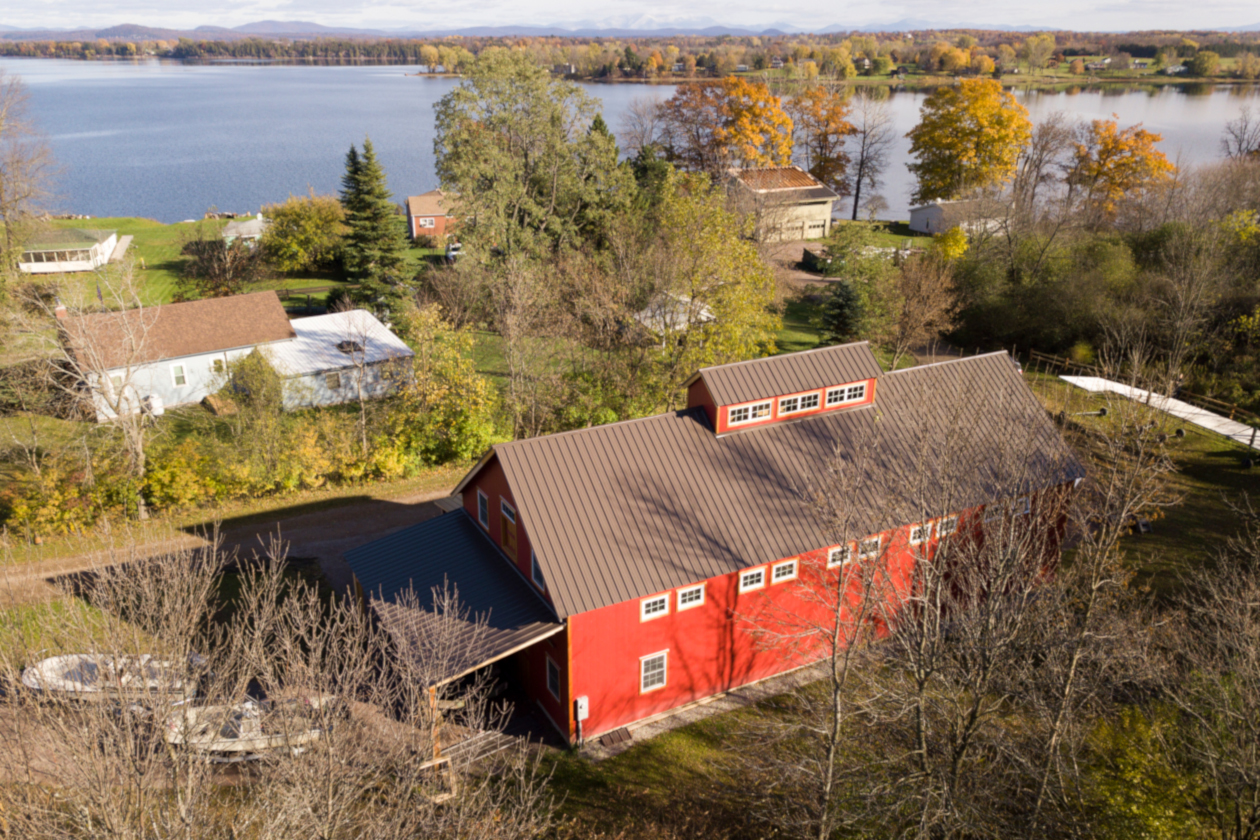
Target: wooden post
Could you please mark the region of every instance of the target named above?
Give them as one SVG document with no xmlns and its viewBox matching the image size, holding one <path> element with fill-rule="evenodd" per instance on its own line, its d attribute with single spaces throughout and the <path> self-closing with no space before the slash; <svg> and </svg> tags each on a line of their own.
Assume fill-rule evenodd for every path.
<svg viewBox="0 0 1260 840">
<path fill-rule="evenodd" d="M 1254 448 L 1257 428 L 1253 426 L 1250 438 L 1249 448 Z"/>
</svg>

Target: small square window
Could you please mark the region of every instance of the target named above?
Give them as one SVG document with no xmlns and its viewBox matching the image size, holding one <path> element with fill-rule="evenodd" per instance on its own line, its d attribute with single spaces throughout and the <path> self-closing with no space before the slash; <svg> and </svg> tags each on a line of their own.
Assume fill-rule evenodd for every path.
<svg viewBox="0 0 1260 840">
<path fill-rule="evenodd" d="M 846 402 L 856 401 L 865 399 L 866 389 L 866 384 L 849 386 L 846 390 L 845 399 Z"/>
<path fill-rule="evenodd" d="M 477 513 L 479 523 L 485 528 L 489 529 L 488 506 L 488 497 L 479 488 L 477 491 Z"/>
<path fill-rule="evenodd" d="M 339 390 L 341 387 L 341 378 L 340 373 L 335 372 L 325 374 L 325 384 L 328 389 L 333 390 Z"/>
<path fill-rule="evenodd" d="M 728 423 L 732 425 L 748 422 L 750 415 L 750 408 L 745 406 L 728 409 Z"/>
<path fill-rule="evenodd" d="M 704 584 L 693 586 L 677 590 L 677 609 L 680 611 L 695 607 L 702 606 L 705 602 L 705 588 Z"/>
<path fill-rule="evenodd" d="M 641 694 L 665 687 L 667 680 L 667 651 L 646 656 L 641 658 L 641 672 L 640 676 Z"/>
<path fill-rule="evenodd" d="M 863 561 L 869 561 L 878 558 L 882 545 L 882 539 L 877 536 L 858 541 L 854 547 L 854 555 L 855 559 Z"/>
<path fill-rule="evenodd" d="M 800 399 L 800 410 L 803 411 L 818 408 L 820 401 L 819 394 L 817 393 L 802 396 Z"/>
<path fill-rule="evenodd" d="M 772 574 L 771 578 L 773 583 L 777 583 L 796 579 L 797 575 L 797 560 L 791 560 L 776 564 L 772 568 Z"/>
<path fill-rule="evenodd" d="M 864 400 L 866 391 L 866 383 L 848 386 L 840 386 L 828 389 L 826 393 L 826 406 L 833 406 L 851 402 Z"/>
<path fill-rule="evenodd" d="M 765 569 L 762 567 L 741 573 L 739 583 L 739 591 L 740 593 L 756 590 L 765 586 Z"/>
<path fill-rule="evenodd" d="M 764 419 L 770 417 L 771 411 L 771 403 L 768 401 L 751 406 L 751 419 L 755 420 L 760 419 Z"/>
<path fill-rule="evenodd" d="M 790 397 L 788 398 L 783 398 L 779 400 L 779 414 L 785 414 L 795 413 L 800 410 L 800 397 Z"/>
<path fill-rule="evenodd" d="M 550 656 L 546 656 L 546 680 L 548 692 L 558 701 L 561 699 L 560 692 L 560 671 L 558 665 L 552 660 Z"/>
<path fill-rule="evenodd" d="M 765 402 L 728 408 L 728 425 L 733 426 L 768 418 L 771 412 L 771 402 Z"/>
<path fill-rule="evenodd" d="M 175 386 L 180 387 L 185 386 L 187 383 L 185 373 L 184 365 L 175 365 L 171 368 Z"/>
<path fill-rule="evenodd" d="M 431 217 L 420 217 L 417 219 L 419 228 L 435 228 L 435 219 Z"/>
<path fill-rule="evenodd" d="M 517 518 L 515 509 L 505 500 L 501 498 L 500 506 L 502 515 L 512 524 L 516 524 Z"/>
<path fill-rule="evenodd" d="M 842 565 L 846 562 L 849 552 L 844 546 L 836 546 L 829 549 L 827 560 L 827 568 L 834 568 Z"/>
<path fill-rule="evenodd" d="M 909 541 L 911 545 L 919 545 L 929 541 L 931 534 L 931 523 L 925 523 L 912 526 L 910 530 Z"/>
<path fill-rule="evenodd" d="M 531 577 L 536 586 L 545 592 L 546 588 L 545 579 L 542 570 L 535 553 L 531 547 Z"/>
<path fill-rule="evenodd" d="M 655 596 L 641 600 L 641 621 L 645 621 L 660 617 L 668 614 L 669 610 L 669 597 L 666 593 L 665 595 Z"/>
<path fill-rule="evenodd" d="M 958 522 L 958 516 L 950 516 L 940 519 L 937 525 L 937 535 L 938 539 L 944 537 L 954 534 L 957 530 Z"/>
</svg>

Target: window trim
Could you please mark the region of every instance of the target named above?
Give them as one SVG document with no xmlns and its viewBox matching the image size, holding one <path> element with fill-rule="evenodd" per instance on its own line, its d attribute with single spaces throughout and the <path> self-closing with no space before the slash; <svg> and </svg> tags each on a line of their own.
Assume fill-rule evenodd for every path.
<svg viewBox="0 0 1260 840">
<path fill-rule="evenodd" d="M 827 569 L 833 569 L 842 567 L 852 561 L 852 556 L 848 546 L 842 545 L 837 545 L 829 548 L 827 553 L 826 566 Z"/>
<path fill-rule="evenodd" d="M 548 693 L 559 703 L 561 700 L 560 691 L 563 687 L 558 663 L 548 654 L 544 652 L 546 662 L 544 679 Z M 550 678 L 553 667 L 555 671 L 556 677 L 557 691 L 552 691 Z"/>
<path fill-rule="evenodd" d="M 934 523 L 931 519 L 923 522 L 914 524 L 910 526 L 908 534 L 908 544 L 912 546 L 917 546 L 922 545 L 930 541 L 933 530 Z M 916 541 L 915 536 L 916 531 L 920 532 L 922 538 Z"/>
<path fill-rule="evenodd" d="M 739 573 L 738 584 L 738 592 L 741 594 L 762 589 L 766 586 L 766 567 L 764 565 L 743 570 Z M 755 573 L 760 573 L 760 581 L 754 585 L 746 585 L 744 579 L 746 575 L 754 574 Z"/>
<path fill-rule="evenodd" d="M 815 389 L 778 396 L 775 401 L 777 416 L 786 417 L 821 410 L 825 396 L 824 390 Z M 801 407 L 801 401 L 807 396 L 816 396 L 820 399 L 818 405 L 805 408 Z M 790 410 L 783 409 L 783 401 L 797 399 L 797 408 Z"/>
<path fill-rule="evenodd" d="M 937 520 L 936 525 L 936 537 L 938 540 L 957 533 L 959 521 L 959 516 L 955 514 L 943 517 Z M 952 527 L 947 531 L 941 530 L 947 523 L 951 523 Z"/>
<path fill-rule="evenodd" d="M 878 558 L 883 549 L 883 535 L 879 534 L 872 536 L 863 538 L 853 541 L 851 548 L 850 562 L 857 562 L 867 559 L 862 556 L 862 544 L 874 541 L 876 544 L 874 556 L 868 559 L 876 559 Z"/>
<path fill-rule="evenodd" d="M 706 585 L 703 583 L 695 585 L 680 588 L 675 592 L 676 611 L 678 612 L 703 606 L 706 602 Z M 699 600 L 686 603 L 684 603 L 683 598 L 684 594 L 691 593 L 699 590 L 700 596 Z"/>
<path fill-rule="evenodd" d="M 732 427 L 770 421 L 774 419 L 774 409 L 775 403 L 774 399 L 760 399 L 754 401 L 727 406 L 727 426 Z M 749 409 L 749 418 L 744 420 L 732 420 L 731 411 L 743 408 Z M 770 410 L 765 417 L 753 417 L 753 409 L 765 404 Z"/>
<path fill-rule="evenodd" d="M 509 503 L 504 497 L 500 496 L 500 509 L 501 515 L 505 516 L 513 525 L 518 525 L 518 520 L 517 511 L 514 506 Z"/>
<path fill-rule="evenodd" d="M 640 660 L 639 691 L 640 695 L 649 693 L 663 689 L 668 686 L 668 662 L 669 648 L 665 650 L 642 656 L 638 659 Z M 663 658 L 663 667 L 661 673 L 663 678 L 661 683 L 647 688 L 644 687 L 645 669 L 646 662 L 658 658 Z"/>
<path fill-rule="evenodd" d="M 540 591 L 546 592 L 546 588 L 545 577 L 542 573 L 541 567 L 537 560 L 536 553 L 531 545 L 530 553 L 531 565 L 531 581 L 538 587 Z"/>
<path fill-rule="evenodd" d="M 640 599 L 640 623 L 645 622 L 668 616 L 671 612 L 670 607 L 670 592 L 650 596 Z M 647 611 L 649 605 L 658 603 L 664 601 L 664 606 L 662 610 L 653 612 L 649 615 Z"/>
<path fill-rule="evenodd" d="M 171 364 L 170 369 L 172 378 L 173 386 L 179 388 L 188 387 L 187 368 L 185 364 Z"/>
<path fill-rule="evenodd" d="M 825 389 L 824 404 L 825 408 L 833 408 L 866 401 L 870 388 L 868 379 L 856 382 L 847 383 L 829 387 Z M 849 388 L 860 387 L 864 390 L 860 397 L 850 398 L 846 396 Z M 841 399 L 833 402 L 829 399 L 834 392 L 841 392 Z"/>
<path fill-rule="evenodd" d="M 799 571 L 799 565 L 797 559 L 791 559 L 776 563 L 771 566 L 770 583 L 775 584 L 793 581 L 797 579 Z M 785 576 L 781 577 L 777 576 L 778 570 L 788 566 L 792 567 L 790 576 Z"/>
<path fill-rule="evenodd" d="M 327 389 L 332 390 L 341 390 L 342 384 L 341 373 L 338 371 L 333 371 L 324 373 L 324 384 Z M 335 379 L 336 385 L 332 384 L 332 379 Z"/>
<path fill-rule="evenodd" d="M 488 495 L 478 487 L 476 490 L 478 504 L 477 509 L 477 516 L 478 522 L 485 530 L 489 531 L 489 504 Z M 482 505 L 484 501 L 485 519 L 482 519 Z"/>
</svg>

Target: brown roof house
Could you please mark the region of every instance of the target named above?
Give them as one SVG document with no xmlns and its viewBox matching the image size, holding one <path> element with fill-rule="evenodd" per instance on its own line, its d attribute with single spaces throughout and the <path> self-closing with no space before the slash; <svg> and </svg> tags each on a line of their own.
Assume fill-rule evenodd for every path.
<svg viewBox="0 0 1260 840">
<path fill-rule="evenodd" d="M 456 220 L 453 214 L 453 200 L 458 196 L 438 189 L 416 196 L 412 196 L 407 199 L 407 209 L 409 232 L 412 240 L 423 236 L 442 238 L 451 232 Z"/>
<path fill-rule="evenodd" d="M 886 564 L 892 580 L 910 581 L 909 570 L 952 540 L 979 538 L 994 523 L 1053 531 L 1057 518 L 1026 515 L 1048 509 L 1083 476 L 1082 468 L 1005 352 L 885 373 L 865 342 L 703 369 L 690 379 L 685 410 L 495 445 L 460 483 L 461 508 L 344 553 L 361 594 L 405 652 L 412 640 L 425 637 L 444 612 L 432 595 L 456 589 L 467 608 L 466 644 L 435 685 L 497 662 L 498 672 L 548 718 L 566 740 L 594 737 L 808 663 L 824 655 L 804 634 L 783 634 L 784 615 L 811 627 L 827 627 L 836 617 L 818 593 L 836 590 L 849 562 Z M 859 466 L 846 538 L 819 523 L 802 493 L 836 459 Z"/>
<path fill-rule="evenodd" d="M 833 207 L 840 195 L 797 165 L 788 167 L 729 169 L 728 195 L 736 209 L 755 215 L 757 239 L 768 242 L 825 238 L 830 233 Z"/>
<path fill-rule="evenodd" d="M 355 378 L 362 370 L 372 396 L 383 394 L 397 378 L 386 375 L 385 367 L 412 358 L 412 351 L 369 313 L 359 310 L 290 321 L 275 291 L 262 292 L 114 312 L 68 315 L 62 306 L 57 311 L 62 335 L 79 375 L 87 384 L 99 421 L 140 411 L 160 413 L 167 407 L 199 402 L 225 385 L 228 365 L 256 351 L 262 352 L 285 380 L 285 401 L 288 408 L 339 403 L 357 397 Z"/>
</svg>

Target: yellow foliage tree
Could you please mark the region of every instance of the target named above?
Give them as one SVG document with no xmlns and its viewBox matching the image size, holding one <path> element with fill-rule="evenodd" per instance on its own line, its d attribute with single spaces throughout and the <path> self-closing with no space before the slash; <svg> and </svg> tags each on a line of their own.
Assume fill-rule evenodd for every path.
<svg viewBox="0 0 1260 840">
<path fill-rule="evenodd" d="M 1139 124 L 1121 131 L 1114 120 L 1094 120 L 1084 131 L 1080 141 L 1075 146 L 1073 168 L 1069 176 L 1069 185 L 1082 192 L 1083 203 L 1094 213 L 1096 221 L 1114 217 L 1119 202 L 1127 195 L 1166 182 L 1177 169 L 1155 145 L 1163 136 L 1145 130 Z"/>
<path fill-rule="evenodd" d="M 994 71 L 996 66 L 994 60 L 989 56 L 982 54 L 978 54 L 973 56 L 971 64 L 973 71 L 980 75 L 991 75 Z"/>
<path fill-rule="evenodd" d="M 949 261 L 961 258 L 966 252 L 968 248 L 968 239 L 966 234 L 960 226 L 955 226 L 935 236 L 932 247 L 940 256 Z"/>
<path fill-rule="evenodd" d="M 792 148 L 792 121 L 784 111 L 779 98 L 771 93 L 765 84 L 738 77 L 728 77 L 718 81 L 680 85 L 673 97 L 661 104 L 665 151 L 670 159 L 684 168 L 718 175 L 731 166 L 780 166 L 789 164 Z"/>
<path fill-rule="evenodd" d="M 856 129 L 848 120 L 850 110 L 848 102 L 837 90 L 820 86 L 807 89 L 790 100 L 786 106 L 798 138 L 798 147 L 806 153 L 805 163 L 810 173 L 842 195 L 848 195 L 850 190 L 846 175 L 849 158 L 844 151 L 845 138 L 856 133 Z"/>
<path fill-rule="evenodd" d="M 922 106 L 920 123 L 907 135 L 912 141 L 911 152 L 917 160 L 908 167 L 919 181 L 913 200 L 920 202 L 949 198 L 958 194 L 1006 182 L 1014 175 L 1019 155 L 1032 136 L 1028 111 L 994 79 L 969 79 L 951 87 L 940 88 L 927 98 Z"/>
</svg>

